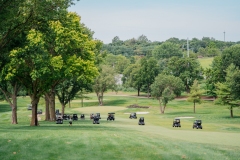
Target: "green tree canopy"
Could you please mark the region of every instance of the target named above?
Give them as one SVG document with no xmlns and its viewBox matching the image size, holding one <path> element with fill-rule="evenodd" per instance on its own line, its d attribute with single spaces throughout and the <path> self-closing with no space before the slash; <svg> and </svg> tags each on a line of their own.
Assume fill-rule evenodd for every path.
<svg viewBox="0 0 240 160">
<path fill-rule="evenodd" d="M 155 79 L 154 83 L 151 86 L 151 95 L 156 98 L 159 102 L 160 106 L 160 112 L 163 114 L 165 110 L 166 106 L 169 101 L 173 100 L 175 96 L 177 96 L 181 95 L 181 91 L 184 89 L 184 85 L 181 79 L 172 75 L 167 75 L 159 74 Z"/>
<path fill-rule="evenodd" d="M 200 103 L 202 102 L 201 97 L 202 95 L 205 91 L 201 89 L 199 84 L 197 80 L 194 80 L 194 82 L 192 86 L 190 88 L 190 93 L 187 100 L 194 103 L 194 108 L 193 110 L 195 114 L 196 111 L 195 103 L 196 105 L 196 103 Z"/>
<path fill-rule="evenodd" d="M 166 42 L 158 46 L 156 46 L 152 52 L 153 58 L 154 56 L 157 60 L 163 58 L 170 58 L 174 56 L 181 57 L 183 56 L 183 54 L 181 50 L 179 45 L 169 42 Z"/>
</svg>

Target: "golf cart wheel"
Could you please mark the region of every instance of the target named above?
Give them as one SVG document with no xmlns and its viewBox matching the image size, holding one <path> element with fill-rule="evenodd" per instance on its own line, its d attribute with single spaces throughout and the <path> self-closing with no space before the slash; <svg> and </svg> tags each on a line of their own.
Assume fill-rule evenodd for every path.
<svg viewBox="0 0 240 160">
<path fill-rule="evenodd" d="M 93 121 L 93 124 L 95 124 L 95 121 Z"/>
</svg>

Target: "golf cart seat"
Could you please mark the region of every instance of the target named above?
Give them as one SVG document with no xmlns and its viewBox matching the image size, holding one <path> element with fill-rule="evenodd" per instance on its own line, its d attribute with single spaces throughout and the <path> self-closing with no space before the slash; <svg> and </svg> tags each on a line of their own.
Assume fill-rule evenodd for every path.
<svg viewBox="0 0 240 160">
<path fill-rule="evenodd" d="M 173 127 L 181 127 L 180 120 L 179 118 L 175 118 L 173 121 Z"/>
<path fill-rule="evenodd" d="M 129 118 L 132 119 L 132 118 L 137 119 L 137 117 L 136 113 L 131 113 Z"/>
<path fill-rule="evenodd" d="M 73 114 L 73 118 L 72 116 L 73 121 L 76 120 L 78 120 L 78 118 L 77 114 Z"/>
<path fill-rule="evenodd" d="M 145 125 L 144 118 L 145 117 L 140 117 L 139 120 L 138 124 L 141 125 Z"/>
<path fill-rule="evenodd" d="M 38 109 L 37 114 L 42 114 L 42 109 Z"/>
<path fill-rule="evenodd" d="M 195 120 L 193 123 L 193 130 L 194 128 L 199 129 L 199 128 L 202 129 L 202 121 L 200 120 Z"/>
<path fill-rule="evenodd" d="M 100 124 L 99 120 L 99 116 L 95 115 L 93 118 L 93 124 Z"/>
<path fill-rule="evenodd" d="M 58 115 L 56 118 L 56 124 L 63 124 L 63 119 L 61 115 Z"/>
<path fill-rule="evenodd" d="M 98 118 L 101 119 L 100 113 L 96 113 L 96 116 L 100 117 Z"/>
<path fill-rule="evenodd" d="M 64 114 L 63 116 L 63 120 L 69 120 L 70 119 L 70 115 Z"/>
<path fill-rule="evenodd" d="M 113 120 L 114 122 L 115 119 L 114 114 L 116 113 L 110 112 L 112 113 L 108 113 L 108 116 L 107 121 L 110 120 L 110 121 Z"/>
<path fill-rule="evenodd" d="M 83 114 L 81 114 L 80 118 L 83 119 L 85 119 L 85 115 Z"/>
</svg>

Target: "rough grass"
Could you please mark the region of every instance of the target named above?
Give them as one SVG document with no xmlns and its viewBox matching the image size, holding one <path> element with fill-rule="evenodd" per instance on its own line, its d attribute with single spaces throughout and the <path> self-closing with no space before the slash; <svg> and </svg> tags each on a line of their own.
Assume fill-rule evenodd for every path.
<svg viewBox="0 0 240 160">
<path fill-rule="evenodd" d="M 84 107 L 81 107 L 81 102 L 76 101 L 71 104 L 71 108 L 66 107 L 66 113 L 82 113 L 86 114 L 86 120 L 73 121 L 73 126 L 69 126 L 66 120 L 63 125 L 58 125 L 53 122 L 49 122 L 43 121 L 43 115 L 39 127 L 29 127 L 31 111 L 27 111 L 27 105 L 30 101 L 28 97 L 23 98 L 19 98 L 18 118 L 19 124 L 14 126 L 10 124 L 11 111 L 6 103 L 0 102 L 0 159 L 5 160 L 14 159 L 18 160 L 25 159 L 48 159 L 52 160 L 59 159 L 94 159 L 132 159 L 136 160 L 149 159 L 174 159 L 239 159 L 240 155 L 240 141 L 239 137 L 240 127 L 240 109 L 236 108 L 234 110 L 235 118 L 229 118 L 229 110 L 224 106 L 215 106 L 212 101 L 207 101 L 201 104 L 197 104 L 195 115 L 193 112 L 193 104 L 189 102 L 176 100 L 169 103 L 167 107 L 164 115 L 160 114 L 157 100 L 142 97 L 140 98 L 134 96 L 133 93 L 126 96 L 120 94 L 117 96 L 111 93 L 107 93 L 105 97 L 104 106 L 89 106 L 97 99 L 93 93 L 89 95 L 91 101 L 84 101 Z M 147 115 L 136 115 L 139 117 L 144 116 L 146 124 L 145 126 L 138 126 L 138 119 L 128 119 L 129 115 L 123 113 L 136 112 L 151 112 Z M 100 112 L 102 118 L 99 125 L 93 124 L 88 115 L 92 113 Z M 194 119 L 201 119 L 203 122 L 203 130 L 192 129 L 192 124 Z M 176 117 L 196 117 L 194 118 L 181 118 L 181 128 L 172 128 L 172 120 Z M 127 105 L 138 104 L 142 106 L 150 106 L 149 109 L 126 108 Z M 116 112 L 115 116 L 116 120 L 111 122 L 106 120 L 108 112 Z M 44 109 L 44 102 L 42 99 L 38 107 Z M 60 104 L 57 104 L 57 108 L 60 108 Z"/>
</svg>

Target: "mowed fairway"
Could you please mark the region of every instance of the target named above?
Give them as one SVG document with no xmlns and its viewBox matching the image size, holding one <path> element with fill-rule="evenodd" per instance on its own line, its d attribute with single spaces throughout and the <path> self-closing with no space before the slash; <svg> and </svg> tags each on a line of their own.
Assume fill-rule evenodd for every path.
<svg viewBox="0 0 240 160">
<path fill-rule="evenodd" d="M 44 121 L 44 115 L 40 116 L 41 118 L 39 127 L 29 127 L 31 111 L 27 111 L 26 107 L 29 102 L 29 98 L 19 98 L 18 119 L 20 124 L 16 125 L 10 125 L 10 118 L 11 112 L 6 103 L 0 102 L 0 160 L 17 159 L 31 160 L 34 159 L 66 159 L 70 160 L 85 159 L 140 159 L 138 160 L 147 159 L 205 159 L 214 160 L 231 159 L 235 160 L 240 158 L 240 109 L 234 108 L 234 119 L 229 118 L 229 110 L 223 106 L 215 106 L 211 100 L 196 106 L 196 114 L 192 113 L 193 109 L 192 104 L 183 100 L 175 100 L 169 103 L 167 107 L 164 115 L 160 114 L 157 100 L 149 99 L 143 97 L 127 96 L 120 93 L 117 96 L 110 93 L 105 96 L 104 106 L 97 106 L 97 101 L 94 94 L 90 94 L 91 100 L 84 100 L 84 107 L 80 107 L 81 103 L 77 100 L 73 101 L 70 108 L 66 107 L 66 113 L 82 113 L 86 114 L 86 120 L 73 121 L 73 126 L 68 126 L 68 121 L 64 121 L 62 125 Z M 100 112 L 102 118 L 99 124 L 92 124 L 88 114 Z M 203 122 L 203 130 L 192 129 L 192 124 L 194 119 L 201 119 Z M 172 128 L 172 120 L 176 117 L 180 117 L 182 128 Z M 149 114 L 138 114 L 138 119 L 129 119 L 129 114 L 124 114 L 132 112 L 149 112 Z M 116 121 L 107 121 L 107 112 L 115 112 Z M 137 104 L 143 106 L 151 106 L 148 109 L 144 108 L 125 108 L 132 104 Z M 138 126 L 138 120 L 142 115 L 145 119 L 146 126 Z M 44 110 L 44 103 L 41 101 L 39 107 Z M 60 104 L 56 106 L 60 108 Z"/>
</svg>

